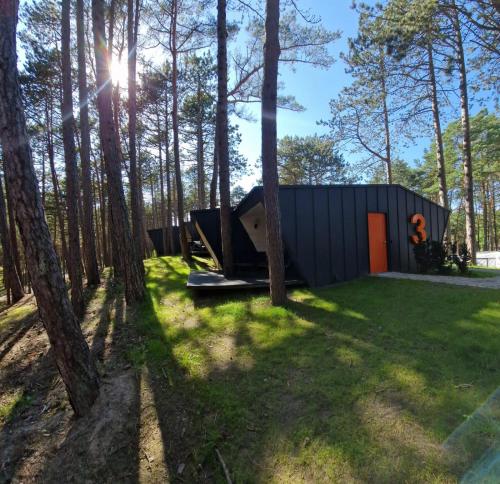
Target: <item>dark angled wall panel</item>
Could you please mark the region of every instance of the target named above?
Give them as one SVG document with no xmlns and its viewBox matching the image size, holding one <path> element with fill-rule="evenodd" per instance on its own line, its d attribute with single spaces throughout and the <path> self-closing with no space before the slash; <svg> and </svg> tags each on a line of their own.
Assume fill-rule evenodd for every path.
<svg viewBox="0 0 500 484">
<path fill-rule="evenodd" d="M 438 221 L 438 209 L 437 205 L 433 204 L 431 206 L 431 239 L 436 241 L 439 240 Z"/>
<path fill-rule="evenodd" d="M 367 188 L 366 186 L 367 202 L 367 211 L 370 212 L 377 212 L 379 211 L 378 207 L 377 196 L 377 187 L 373 186 L 368 186 Z"/>
<path fill-rule="evenodd" d="M 296 190 L 287 189 L 283 189 L 279 191 L 280 208 L 281 214 L 281 224 L 282 234 L 286 249 L 292 258 L 297 257 L 297 234 L 296 219 L 297 221 L 296 212 Z"/>
<path fill-rule="evenodd" d="M 423 200 L 421 196 L 415 195 L 415 213 L 418 213 L 423 214 Z"/>
<path fill-rule="evenodd" d="M 415 207 L 415 193 L 408 191 L 406 191 L 406 211 L 407 215 L 406 220 L 406 236 L 407 244 L 410 239 L 410 235 L 413 234 L 413 226 L 410 222 L 410 217 L 416 212 Z M 417 268 L 417 264 L 415 260 L 415 255 L 413 251 L 411 244 L 407 247 L 410 249 L 408 255 L 409 264 L 409 268 L 410 272 L 416 272 Z"/>
<path fill-rule="evenodd" d="M 297 250 L 299 265 L 299 271 L 306 280 L 312 281 L 311 285 L 315 285 L 315 255 L 314 232 L 313 194 L 312 188 L 301 187 L 296 190 L 296 213 L 297 235 Z"/>
<path fill-rule="evenodd" d="M 316 272 L 315 285 L 319 286 L 329 284 L 332 280 L 330 260 L 330 253 L 329 248 L 331 244 L 330 239 L 330 219 L 328 199 L 328 188 L 319 188 L 312 191 L 313 195 L 314 231 L 315 255 L 315 264 Z"/>
<path fill-rule="evenodd" d="M 155 249 L 157 256 L 165 256 L 164 243 L 162 229 L 158 228 L 159 229 L 150 229 L 147 231 Z M 178 226 L 172 226 L 173 250 L 173 255 L 180 254 L 181 252 L 179 234 L 179 230 Z M 166 231 L 166 227 L 164 230 Z"/>
<path fill-rule="evenodd" d="M 354 188 L 350 187 L 341 188 L 342 194 L 343 216 L 344 244 L 345 264 L 345 279 L 350 280 L 358 275 L 358 262 L 356 224 L 355 193 Z"/>
<path fill-rule="evenodd" d="M 432 241 L 431 234 L 432 229 L 431 218 L 431 204 L 428 200 L 423 200 L 423 207 L 422 212 L 421 212 L 424 217 L 426 221 L 426 227 L 425 229 L 427 233 L 428 238 Z"/>
<path fill-rule="evenodd" d="M 378 207 L 378 212 L 385 213 L 387 213 L 388 207 L 388 191 L 386 186 L 379 186 L 375 189 L 377 189 Z"/>
<path fill-rule="evenodd" d="M 400 271 L 401 264 L 400 263 L 399 229 L 398 208 L 398 194 L 399 188 L 395 186 L 391 186 L 387 188 L 388 202 L 387 220 L 389 237 L 388 235 L 389 249 L 389 268 L 393 271 Z"/>
<path fill-rule="evenodd" d="M 407 273 L 409 270 L 409 252 L 410 250 L 408 238 L 409 230 L 408 214 L 406 206 L 406 191 L 399 187 L 398 188 L 398 212 L 397 216 L 399 225 L 399 237 L 400 259 L 400 270 Z"/>
<path fill-rule="evenodd" d="M 363 186 L 355 189 L 356 222 L 357 257 L 358 265 L 358 275 L 364 275 L 369 273 L 368 233 L 368 225 L 366 203 L 367 205 L 366 194 L 366 188 Z"/>
<path fill-rule="evenodd" d="M 329 197 L 330 227 L 330 239 L 331 243 L 330 252 L 330 259 L 332 270 L 333 281 L 343 281 L 345 278 L 345 266 L 344 243 L 343 217 L 342 202 L 342 190 L 338 188 L 331 188 L 328 193 Z"/>
</svg>

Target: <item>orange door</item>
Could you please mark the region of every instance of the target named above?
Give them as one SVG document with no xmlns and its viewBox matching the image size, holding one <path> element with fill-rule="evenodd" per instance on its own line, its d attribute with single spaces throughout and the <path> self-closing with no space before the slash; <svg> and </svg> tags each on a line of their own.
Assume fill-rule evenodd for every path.
<svg viewBox="0 0 500 484">
<path fill-rule="evenodd" d="M 384 213 L 368 213 L 369 252 L 370 260 L 370 273 L 388 272 L 387 246 L 387 242 L 386 217 Z"/>
</svg>

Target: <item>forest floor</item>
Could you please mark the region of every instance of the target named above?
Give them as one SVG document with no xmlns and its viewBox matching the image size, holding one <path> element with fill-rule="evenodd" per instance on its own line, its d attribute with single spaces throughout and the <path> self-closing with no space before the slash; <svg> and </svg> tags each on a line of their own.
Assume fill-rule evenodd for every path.
<svg viewBox="0 0 500 484">
<path fill-rule="evenodd" d="M 367 278 L 336 286 L 314 290 L 292 290 L 288 308 L 271 308 L 265 292 L 195 296 L 184 287 L 189 268 L 177 258 L 159 258 L 146 261 L 148 300 L 133 309 L 125 307 L 121 288 L 107 278 L 101 286 L 87 294 L 88 306 L 82 329 L 98 362 L 102 380 L 101 393 L 89 417 L 74 419 L 31 296 L 0 315 L 0 482 L 225 482 L 224 465 L 235 482 L 455 482 L 499 441 L 500 398 L 493 398 L 500 376 L 500 301 L 497 291 L 414 281 Z"/>
</svg>

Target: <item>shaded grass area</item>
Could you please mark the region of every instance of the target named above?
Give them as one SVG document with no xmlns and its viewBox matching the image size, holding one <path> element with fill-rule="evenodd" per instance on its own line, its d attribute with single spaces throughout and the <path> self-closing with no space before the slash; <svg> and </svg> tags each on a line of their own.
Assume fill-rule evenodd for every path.
<svg viewBox="0 0 500 484">
<path fill-rule="evenodd" d="M 271 308 L 266 294 L 236 294 L 195 298 L 185 287 L 188 267 L 177 258 L 156 258 L 146 262 L 148 298 L 134 317 L 140 339 L 128 352 L 135 367 L 148 367 L 164 446 L 164 457 L 171 475 L 182 474 L 183 479 L 223 481 L 223 473 L 215 452 L 218 448 L 236 482 L 331 481 L 413 482 L 454 481 L 485 451 L 496 436 L 485 432 L 469 454 L 444 452 L 441 443 L 497 388 L 500 372 L 500 303 L 497 291 L 368 278 L 320 290 L 297 290 L 292 293 L 289 308 Z"/>
</svg>

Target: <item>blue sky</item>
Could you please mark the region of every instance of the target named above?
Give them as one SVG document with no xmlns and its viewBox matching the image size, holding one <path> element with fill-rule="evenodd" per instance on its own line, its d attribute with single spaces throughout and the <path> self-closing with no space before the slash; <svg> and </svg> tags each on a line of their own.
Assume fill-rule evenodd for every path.
<svg viewBox="0 0 500 484">
<path fill-rule="evenodd" d="M 283 110 L 278 111 L 278 138 L 287 135 L 305 135 L 317 133 L 321 134 L 327 132 L 324 127 L 317 125 L 317 120 L 329 118 L 329 101 L 338 94 L 342 87 L 350 83 L 350 77 L 345 74 L 345 66 L 339 58 L 339 53 L 347 50 L 347 38 L 356 36 L 357 28 L 357 13 L 350 8 L 353 0 L 301 0 L 299 4 L 313 13 L 321 16 L 323 25 L 328 29 L 341 31 L 342 36 L 328 48 L 336 61 L 329 70 L 318 69 L 307 65 L 297 66 L 296 71 L 280 67 L 280 80 L 285 86 L 284 93 L 295 96 L 299 103 L 307 109 L 300 113 Z M 248 158 L 249 164 L 252 168 L 260 155 L 260 104 L 254 104 L 248 109 L 257 121 L 251 122 L 235 120 L 239 125 L 242 136 L 240 151 Z M 398 154 L 404 159 L 409 162 L 422 157 L 424 148 L 430 144 L 430 139 L 420 139 L 414 145 L 399 149 Z M 243 178 L 240 184 L 246 189 L 251 188 L 259 178 L 259 173 L 253 173 Z M 344 156 L 349 161 L 354 161 L 356 156 L 345 152 Z"/>
</svg>

